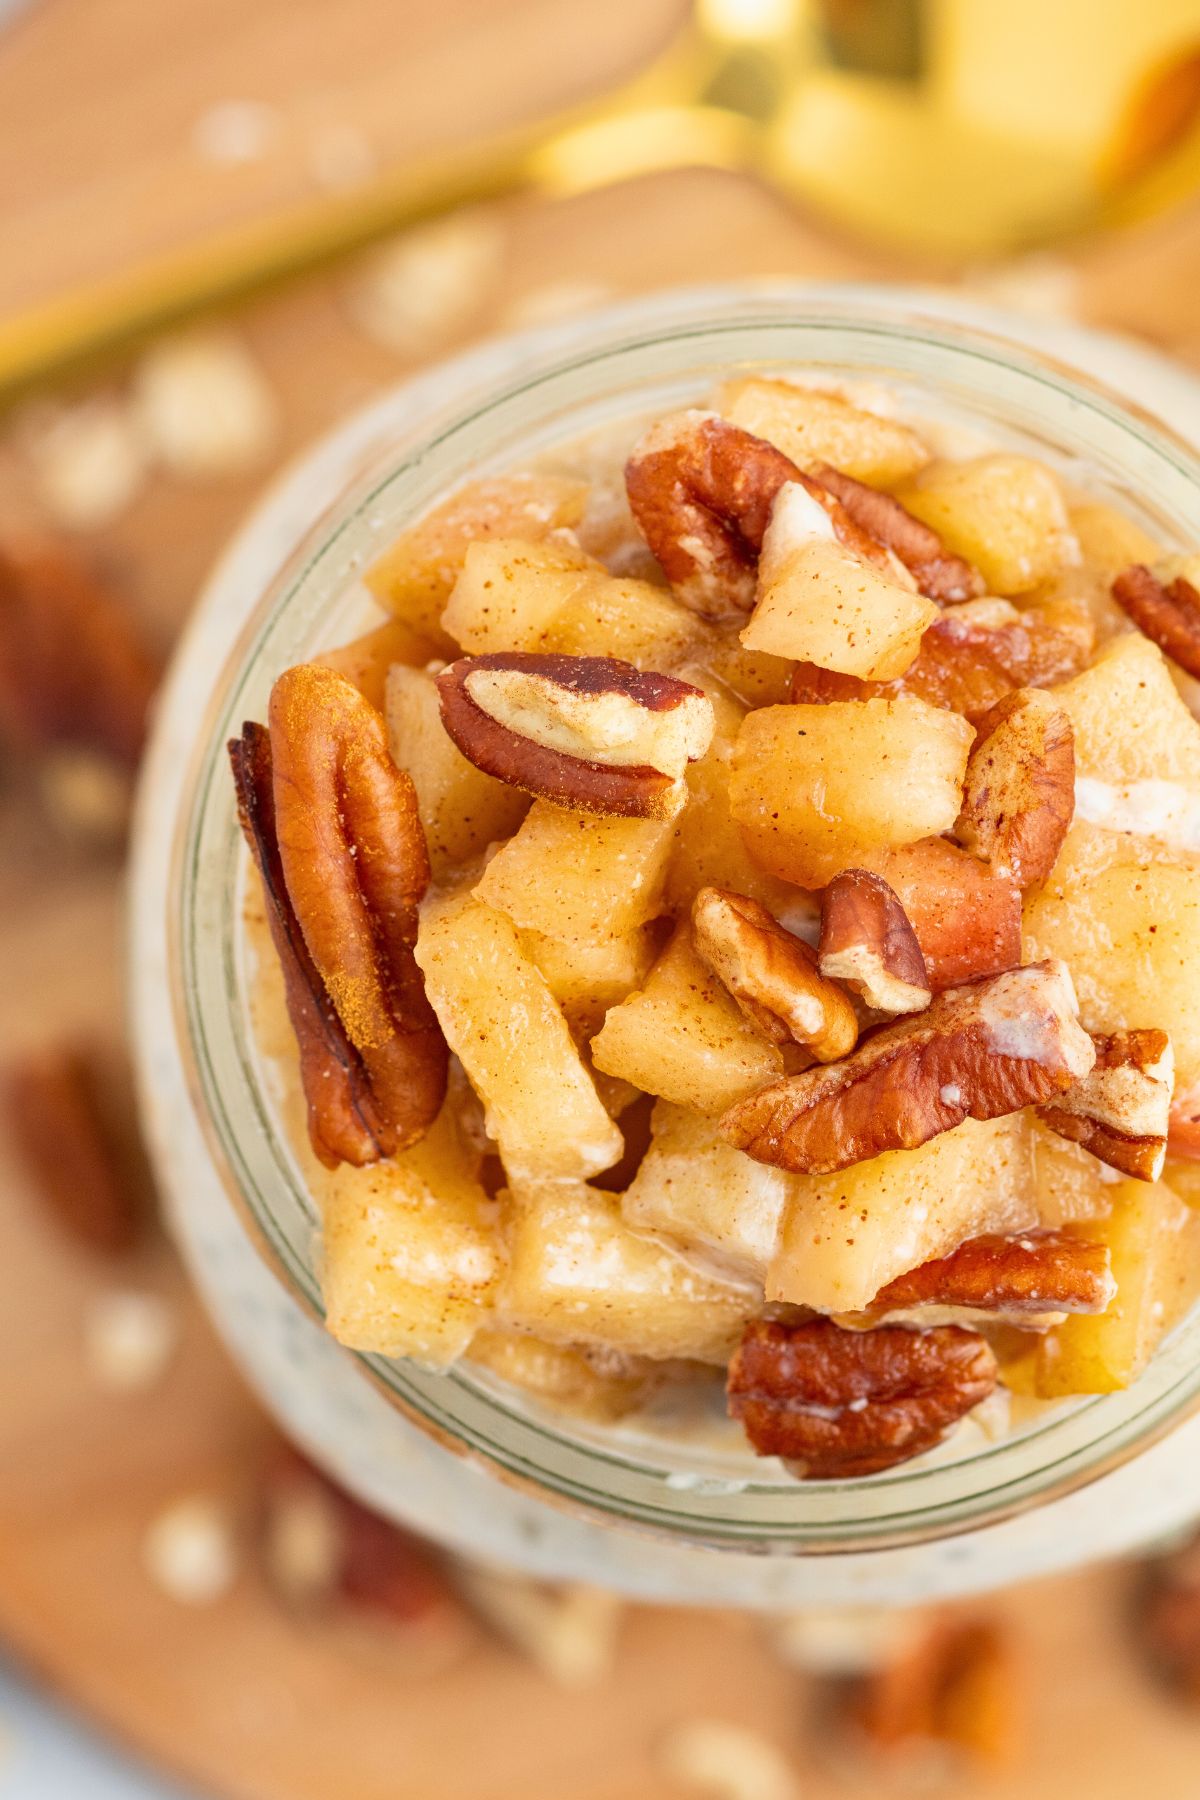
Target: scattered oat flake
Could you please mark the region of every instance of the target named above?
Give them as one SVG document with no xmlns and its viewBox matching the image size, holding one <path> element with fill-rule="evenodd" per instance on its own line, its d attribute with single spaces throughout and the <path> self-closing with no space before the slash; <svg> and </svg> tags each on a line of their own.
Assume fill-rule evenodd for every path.
<svg viewBox="0 0 1200 1800">
<path fill-rule="evenodd" d="M 307 162 L 314 179 L 323 188 L 335 192 L 353 188 L 369 180 L 378 167 L 378 158 L 368 138 L 359 128 L 346 122 L 333 122 L 318 127 L 312 134 L 307 147 Z"/>
<path fill-rule="evenodd" d="M 880 1607 L 853 1607 L 845 1608 L 811 1608 L 770 1619 L 768 1630 L 769 1639 L 777 1654 L 789 1664 L 810 1673 L 828 1676 L 843 1676 L 870 1671 L 894 1656 L 918 1628 L 911 1614 L 899 1609 Z"/>
<path fill-rule="evenodd" d="M 1080 284 L 1078 272 L 1074 266 L 1060 257 L 1047 253 L 1036 253 L 1009 261 L 977 266 L 967 272 L 963 284 L 972 294 L 987 301 L 1036 317 L 1052 319 L 1071 319 L 1079 316 Z"/>
<path fill-rule="evenodd" d="M 303 1605 L 328 1599 L 335 1589 L 345 1560 L 345 1533 L 339 1517 L 336 1500 L 319 1481 L 288 1481 L 270 1504 L 263 1543 L 264 1567 L 276 1591 L 290 1604 Z"/>
<path fill-rule="evenodd" d="M 602 1590 L 580 1585 L 557 1587 L 475 1565 L 460 1564 L 457 1577 L 465 1597 L 483 1621 L 512 1646 L 527 1656 L 543 1675 L 563 1689 L 583 1689 L 600 1683 L 612 1670 L 624 1605 L 617 1597 Z"/>
<path fill-rule="evenodd" d="M 578 315 L 609 303 L 614 297 L 614 290 L 606 284 L 584 280 L 561 280 L 536 287 L 517 297 L 506 309 L 503 318 L 504 325 L 514 329 L 535 327 Z"/>
<path fill-rule="evenodd" d="M 161 1512 L 151 1525 L 143 1541 L 143 1563 L 150 1578 L 163 1593 L 180 1604 L 202 1606 L 215 1602 L 229 1590 L 237 1576 L 237 1555 L 232 1528 L 225 1509 L 211 1497 L 195 1496 L 178 1500 Z"/>
<path fill-rule="evenodd" d="M 131 794 L 129 778 L 109 759 L 90 750 L 66 744 L 44 752 L 36 773 L 38 789 L 44 809 L 54 827 L 64 837 L 90 846 L 111 847 L 123 841 L 129 821 Z"/>
<path fill-rule="evenodd" d="M 84 531 L 104 526 L 128 508 L 143 486 L 149 463 L 148 450 L 138 422 L 129 408 L 114 395 L 97 395 L 77 403 L 36 402 L 19 414 L 14 426 L 14 439 L 29 461 L 38 496 L 55 523 L 63 529 Z"/>
<path fill-rule="evenodd" d="M 409 357 L 431 352 L 464 330 L 483 310 L 504 258 L 504 235 L 498 220 L 485 213 L 472 210 L 414 229 L 376 250 L 364 261 L 347 297 L 350 313 L 363 331 L 383 346 Z"/>
<path fill-rule="evenodd" d="M 152 1292 L 113 1288 L 94 1297 L 84 1320 L 84 1344 L 87 1366 L 97 1385 L 109 1392 L 124 1394 L 146 1391 L 156 1385 L 167 1370 L 178 1345 L 179 1327 L 176 1311 L 165 1298 Z"/>
<path fill-rule="evenodd" d="M 276 401 L 259 367 L 241 341 L 229 331 L 210 330 L 163 338 L 141 359 L 134 376 L 135 405 L 147 441 L 168 468 L 185 477 L 210 477 L 244 472 L 265 460 L 279 435 Z"/>
<path fill-rule="evenodd" d="M 231 99 L 214 104 L 199 116 L 192 129 L 192 145 L 197 154 L 206 161 L 223 166 L 236 166 L 254 162 L 265 156 L 279 134 L 280 120 L 277 110 L 262 102 L 240 99 Z"/>
<path fill-rule="evenodd" d="M 760 1734 L 744 1726 L 715 1719 L 695 1719 L 677 1725 L 660 1743 L 658 1761 L 663 1774 L 682 1790 L 718 1800 L 798 1800 L 800 1789 L 794 1769 L 781 1751 Z"/>
</svg>

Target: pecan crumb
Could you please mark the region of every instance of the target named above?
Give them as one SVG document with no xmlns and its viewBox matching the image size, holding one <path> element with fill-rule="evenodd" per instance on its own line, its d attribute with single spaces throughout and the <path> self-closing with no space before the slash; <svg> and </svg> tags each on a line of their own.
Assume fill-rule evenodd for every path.
<svg viewBox="0 0 1200 1800">
<path fill-rule="evenodd" d="M 1135 1611 L 1137 1637 L 1155 1674 L 1179 1697 L 1193 1705 L 1200 1705 L 1200 1538 L 1193 1537 L 1184 1544 L 1145 1563 Z"/>
</svg>

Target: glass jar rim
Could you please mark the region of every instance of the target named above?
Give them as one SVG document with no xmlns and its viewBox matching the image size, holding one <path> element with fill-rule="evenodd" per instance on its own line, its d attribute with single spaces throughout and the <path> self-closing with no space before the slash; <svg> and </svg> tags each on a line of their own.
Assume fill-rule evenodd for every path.
<svg viewBox="0 0 1200 1800">
<path fill-rule="evenodd" d="M 963 414 L 999 407 L 1013 430 L 1044 442 L 1048 453 L 1095 462 L 1135 501 L 1152 493 L 1159 519 L 1178 534 L 1200 537 L 1200 460 L 1188 445 L 1135 406 L 1039 352 L 912 310 L 889 294 L 818 299 L 808 288 L 747 295 L 744 289 L 665 296 L 471 353 L 392 396 L 381 412 L 387 468 L 360 475 L 288 555 L 256 603 L 209 699 L 187 777 L 173 857 L 172 992 L 181 1046 L 214 1159 L 268 1261 L 307 1310 L 320 1313 L 320 1296 L 311 1252 L 312 1205 L 263 1087 L 245 1015 L 237 895 L 243 862 L 222 751 L 225 738 L 259 710 L 271 677 L 296 656 L 280 652 L 310 636 L 370 553 L 469 473 L 506 463 L 514 440 L 533 449 L 577 434 L 580 415 L 617 417 L 650 382 L 695 389 L 717 369 L 800 366 L 841 381 L 854 374 L 960 392 Z M 921 1461 L 867 1480 L 813 1485 L 689 1470 L 684 1458 L 651 1457 L 614 1434 L 540 1412 L 476 1370 L 431 1374 L 405 1362 L 363 1356 L 364 1370 L 411 1419 L 520 1484 L 585 1511 L 709 1545 L 843 1551 L 918 1541 L 988 1524 L 1082 1486 L 1147 1446 L 1200 1403 L 1200 1321 L 1179 1328 L 1134 1389 L 1074 1403 L 1024 1431 L 952 1460 Z M 432 420 L 421 409 L 434 394 L 440 398 Z"/>
</svg>

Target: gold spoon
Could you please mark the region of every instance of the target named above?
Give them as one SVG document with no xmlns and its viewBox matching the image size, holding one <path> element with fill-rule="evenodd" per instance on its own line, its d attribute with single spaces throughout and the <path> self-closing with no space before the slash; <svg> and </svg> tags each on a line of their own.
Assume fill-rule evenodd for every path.
<svg viewBox="0 0 1200 1800">
<path fill-rule="evenodd" d="M 1053 0 L 1064 85 L 1093 104 L 1074 140 L 1061 132 L 1062 93 L 1044 43 L 1039 50 L 1043 119 L 977 123 L 971 112 L 1028 93 L 1029 36 L 1046 17 L 1044 0 L 837 0 L 698 0 L 675 38 L 643 72 L 603 98 L 453 153 L 409 162 L 347 195 L 316 197 L 42 303 L 0 324 L 0 399 L 170 323 L 338 257 L 403 226 L 462 205 L 524 190 L 567 196 L 658 170 L 695 166 L 749 172 L 864 238 L 945 260 L 989 254 L 1188 191 L 1200 177 L 1200 0 L 1142 0 L 1105 26 L 1095 0 Z M 1154 74 L 1134 114 L 1114 121 L 1113 85 L 1143 66 Z M 1089 71 L 1102 73 L 1109 89 L 1088 95 Z M 1115 133 L 1104 163 L 1094 141 Z M 979 36 L 978 25 L 991 19 L 1002 27 Z"/>
</svg>

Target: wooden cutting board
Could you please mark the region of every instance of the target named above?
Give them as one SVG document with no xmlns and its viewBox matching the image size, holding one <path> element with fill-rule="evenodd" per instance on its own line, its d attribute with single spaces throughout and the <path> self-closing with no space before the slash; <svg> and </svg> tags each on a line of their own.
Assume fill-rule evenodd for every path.
<svg viewBox="0 0 1200 1800">
<path fill-rule="evenodd" d="M 668 1791 L 653 1758 L 664 1729 L 697 1715 L 753 1724 L 794 1755 L 809 1797 L 873 1791 L 826 1769 L 813 1696 L 749 1621 L 648 1610 L 631 1613 L 613 1675 L 586 1695 L 555 1691 L 518 1658 L 481 1637 L 453 1670 L 420 1678 L 396 1641 L 288 1616 L 246 1555 L 233 1589 L 209 1607 L 185 1608 L 155 1588 L 142 1566 L 144 1532 L 163 1507 L 185 1495 L 216 1496 L 241 1520 L 269 1431 L 204 1324 L 165 1245 L 117 1268 L 98 1265 L 55 1235 L 0 1145 L 0 1633 L 61 1692 L 134 1748 L 208 1792 L 249 1800 L 645 1800 Z M 194 173 L 177 152 L 184 123 L 218 101 L 248 97 L 334 121 L 370 110 L 402 152 L 457 127 L 459 111 L 493 124 L 566 96 L 563 72 L 598 83 L 634 60 L 671 25 L 675 3 L 572 8 L 568 0 L 383 4 L 381 0 L 176 1 L 152 8 L 143 0 L 43 0 L 0 43 L 0 200 L 23 248 L 0 276 L 0 309 L 159 237 L 262 199 L 258 184 L 302 179 L 301 161 Z M 504 245 L 495 276 L 457 340 L 562 302 L 565 287 L 623 295 L 678 282 L 758 274 L 890 277 L 904 272 L 822 236 L 757 187 L 713 174 L 674 174 L 556 206 L 519 202 L 497 209 Z M 1122 1571 L 1025 1587 L 1001 1602 L 1021 1646 L 1028 1711 L 1027 1750 L 1013 1770 L 956 1794 L 1125 1800 L 1135 1784 L 1163 1800 L 1194 1795 L 1200 1722 L 1161 1699 L 1126 1646 Z M 157 642 L 167 647 L 216 551 L 275 465 L 411 364 L 354 328 L 341 271 L 260 301 L 235 321 L 277 396 L 281 429 L 273 456 L 248 476 L 192 484 L 156 472 L 122 515 L 83 541 L 117 576 Z M 0 791 L 0 1042 L 6 1051 L 80 1030 L 112 1037 L 120 1016 L 120 864 L 61 838 L 44 821 L 26 774 L 9 768 Z M 1082 316 L 1134 331 L 1200 363 L 1200 228 L 1181 216 L 1062 262 L 1026 264 L 1007 278 L 1026 299 L 1057 304 L 1067 293 Z M 117 1284 L 161 1291 L 179 1311 L 181 1350 L 159 1386 L 124 1399 L 98 1392 L 82 1343 L 94 1296 Z M 19 432 L 0 438 L 0 527 L 46 519 Z"/>
</svg>

